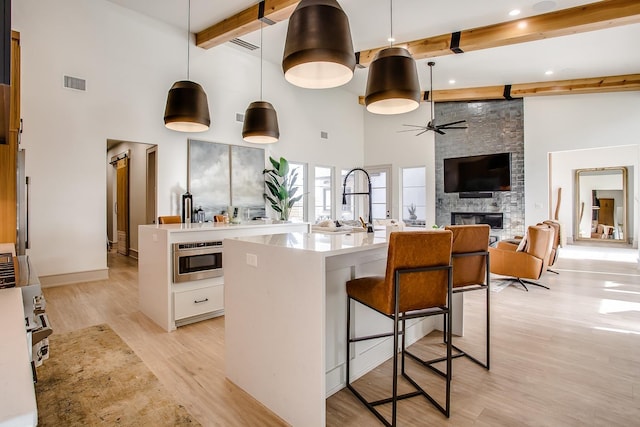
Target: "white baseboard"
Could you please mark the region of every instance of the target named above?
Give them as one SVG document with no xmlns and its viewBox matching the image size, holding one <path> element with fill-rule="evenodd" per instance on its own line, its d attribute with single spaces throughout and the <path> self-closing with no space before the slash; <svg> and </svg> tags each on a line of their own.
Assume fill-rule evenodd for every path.
<svg viewBox="0 0 640 427">
<path fill-rule="evenodd" d="M 83 282 L 88 282 L 108 279 L 108 269 L 96 270 L 53 275 L 43 276 L 39 276 L 40 282 L 42 288 L 65 285 Z"/>
</svg>

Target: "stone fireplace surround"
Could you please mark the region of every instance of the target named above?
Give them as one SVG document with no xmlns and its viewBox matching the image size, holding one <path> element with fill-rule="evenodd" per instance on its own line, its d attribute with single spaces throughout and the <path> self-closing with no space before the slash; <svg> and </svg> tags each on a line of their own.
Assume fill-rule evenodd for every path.
<svg viewBox="0 0 640 427">
<path fill-rule="evenodd" d="M 475 215 L 502 215 L 502 228 L 491 227 L 491 235 L 501 240 L 511 238 L 516 235 L 523 235 L 525 230 L 524 217 L 524 113 L 522 100 L 499 101 L 467 102 L 451 102 L 437 103 L 435 107 L 435 121 L 441 123 L 465 119 L 469 128 L 465 130 L 448 130 L 445 135 L 435 134 L 436 221 L 439 226 L 452 224 L 452 214 Z M 498 191 L 477 198 L 457 193 L 444 193 L 443 172 L 443 159 L 447 158 L 496 153 L 511 152 L 511 191 Z"/>
</svg>

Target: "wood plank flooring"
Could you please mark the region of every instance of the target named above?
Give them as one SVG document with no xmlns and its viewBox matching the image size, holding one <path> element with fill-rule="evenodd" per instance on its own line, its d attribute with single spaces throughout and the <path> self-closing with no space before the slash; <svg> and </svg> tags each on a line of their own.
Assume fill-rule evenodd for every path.
<svg viewBox="0 0 640 427">
<path fill-rule="evenodd" d="M 409 399 L 399 404 L 399 425 L 490 426 L 640 426 L 640 273 L 636 263 L 623 263 L 562 256 L 562 251 L 570 253 L 572 246 L 562 249 L 556 268 L 561 274 L 546 274 L 542 280 L 551 290 L 531 286 L 528 293 L 518 286 L 510 286 L 500 292 L 492 292 L 492 350 L 491 371 L 487 371 L 464 358 L 455 359 L 452 387 L 452 415 L 448 420 L 422 398 Z M 138 311 L 137 268 L 135 260 L 109 253 L 110 280 L 46 288 L 47 312 L 56 334 L 100 323 L 108 323 L 138 355 L 181 404 L 204 426 L 279 426 L 285 423 L 224 377 L 224 317 L 182 327 L 171 333 L 165 332 Z M 327 400 L 327 426 L 373 426 L 381 424 L 348 391 L 342 390 Z M 465 336 L 455 341 L 478 357 L 483 357 L 483 292 L 470 292 L 465 297 Z M 390 364 L 385 363 L 356 382 L 367 396 L 382 397 L 390 387 Z M 410 363 L 408 369 L 438 398 L 442 398 L 443 381 Z M 441 337 L 436 332 L 415 345 L 425 351 L 438 346 Z M 51 347 L 51 358 L 56 357 L 56 349 Z"/>
</svg>

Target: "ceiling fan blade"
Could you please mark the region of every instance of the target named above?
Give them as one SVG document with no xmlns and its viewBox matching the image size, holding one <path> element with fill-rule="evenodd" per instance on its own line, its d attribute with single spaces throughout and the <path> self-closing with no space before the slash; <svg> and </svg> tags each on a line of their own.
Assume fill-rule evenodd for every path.
<svg viewBox="0 0 640 427">
<path fill-rule="evenodd" d="M 458 121 L 451 122 L 438 126 L 441 127 L 453 125 L 464 123 L 466 123 L 466 120 L 460 120 Z"/>
<path fill-rule="evenodd" d="M 422 129 L 425 129 L 425 131 L 428 130 L 423 127 L 418 128 L 420 129 L 412 129 L 398 130 L 397 133 L 408 132 L 413 132 L 418 131 Z"/>
<path fill-rule="evenodd" d="M 445 131 L 444 133 L 441 129 L 440 131 L 440 127 L 435 127 L 437 128 L 432 129 L 439 134 L 444 135 L 445 135 Z"/>
<path fill-rule="evenodd" d="M 403 124 L 403 126 L 406 126 L 419 128 L 423 128 L 426 126 L 424 125 L 419 125 L 407 124 Z"/>
<path fill-rule="evenodd" d="M 468 127 L 464 127 L 448 126 L 439 126 L 440 129 L 468 129 Z"/>
<path fill-rule="evenodd" d="M 425 129 L 421 131 L 414 136 L 419 136 L 423 134 L 429 130 L 430 129 Z"/>
</svg>

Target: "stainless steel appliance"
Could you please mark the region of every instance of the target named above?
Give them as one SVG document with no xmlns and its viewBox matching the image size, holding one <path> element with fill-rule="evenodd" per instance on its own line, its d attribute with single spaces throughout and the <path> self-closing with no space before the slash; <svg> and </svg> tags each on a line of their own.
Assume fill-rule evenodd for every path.
<svg viewBox="0 0 640 427">
<path fill-rule="evenodd" d="M 222 259 L 223 248 L 222 241 L 206 241 L 204 242 L 180 243 L 173 244 L 173 282 L 178 283 L 214 277 L 218 277 L 223 275 Z"/>
<path fill-rule="evenodd" d="M 13 253 L 0 253 L 0 288 L 9 287 L 17 287 L 21 290 L 27 335 L 31 345 L 31 361 L 34 368 L 39 366 L 48 358 L 49 350 L 48 338 L 53 332 L 45 311 L 46 303 L 37 274 L 31 264 L 28 256 L 23 255 L 13 256 Z M 33 372 L 36 381 L 35 368 Z"/>
<path fill-rule="evenodd" d="M 188 191 L 182 195 L 182 223 L 192 223 L 192 211 L 193 213 L 192 204 L 192 196 Z"/>
</svg>

